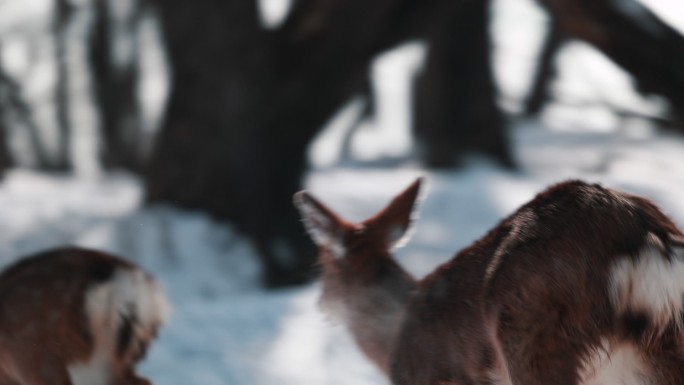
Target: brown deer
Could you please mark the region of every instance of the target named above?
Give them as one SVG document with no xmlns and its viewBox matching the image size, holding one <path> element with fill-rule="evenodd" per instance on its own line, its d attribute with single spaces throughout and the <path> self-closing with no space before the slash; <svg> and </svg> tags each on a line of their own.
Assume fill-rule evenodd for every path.
<svg viewBox="0 0 684 385">
<path fill-rule="evenodd" d="M 164 294 L 153 278 L 131 263 L 107 254 L 78 248 L 70 248 L 49 251 L 20 260 L 0 274 L 0 385 L 149 385 L 150 381 L 136 376 L 134 366 L 143 356 L 166 317 L 168 306 Z"/>
<path fill-rule="evenodd" d="M 650 200 L 575 180 L 550 187 L 498 224 L 493 230 L 421 280 L 414 279 L 392 259 L 392 250 L 404 237 L 411 224 L 413 209 L 421 184 L 419 179 L 376 215 L 360 223 L 348 223 L 304 191 L 294 196 L 309 234 L 320 247 L 323 288 L 321 303 L 326 312 L 346 325 L 365 355 L 387 374 L 395 385 L 467 385 L 486 384 L 545 385 L 554 384 L 613 385 L 684 385 L 684 253 L 682 232 Z"/>
</svg>

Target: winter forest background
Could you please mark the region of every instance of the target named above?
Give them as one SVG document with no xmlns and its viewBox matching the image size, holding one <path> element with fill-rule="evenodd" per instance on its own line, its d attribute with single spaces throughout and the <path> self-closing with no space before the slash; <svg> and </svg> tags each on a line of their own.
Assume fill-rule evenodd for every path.
<svg viewBox="0 0 684 385">
<path fill-rule="evenodd" d="M 400 261 L 420 277 L 483 234 L 499 220 L 548 184 L 567 178 L 582 178 L 651 197 L 682 226 L 684 210 L 684 6 L 679 0 L 375 0 L 0 0 L 0 223 L 0 262 L 4 265 L 30 253 L 69 243 L 113 251 L 140 263 L 163 282 L 176 311 L 141 370 L 158 384 L 385 384 L 381 376 L 362 357 L 341 328 L 326 321 L 316 307 L 315 252 L 290 202 L 293 193 L 305 187 L 352 221 L 370 215 L 418 175 L 427 175 L 430 186 L 413 241 L 399 252 Z"/>
</svg>

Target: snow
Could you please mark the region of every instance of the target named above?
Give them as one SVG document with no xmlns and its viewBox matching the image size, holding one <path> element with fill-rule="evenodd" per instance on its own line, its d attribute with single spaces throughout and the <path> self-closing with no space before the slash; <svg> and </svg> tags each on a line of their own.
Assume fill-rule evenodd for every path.
<svg viewBox="0 0 684 385">
<path fill-rule="evenodd" d="M 0 263 L 4 264 L 37 251 L 65 244 L 77 244 L 119 253 L 141 264 L 164 284 L 174 308 L 171 320 L 140 369 L 158 384 L 255 385 L 275 383 L 304 385 L 387 384 L 380 373 L 363 358 L 342 326 L 329 323 L 317 307 L 318 283 L 289 290 L 265 291 L 258 286 L 258 266 L 251 247 L 228 226 L 219 224 L 200 214 L 163 207 L 141 208 L 141 187 L 137 180 L 125 175 L 113 175 L 100 179 L 49 176 L 20 170 L 10 172 L 0 186 Z M 513 129 L 516 155 L 522 166 L 521 171 L 508 171 L 474 158 L 467 167 L 457 171 L 429 172 L 409 162 L 396 168 L 367 168 L 359 167 L 315 169 L 307 177 L 308 190 L 350 220 L 361 220 L 383 207 L 392 196 L 421 175 L 428 176 L 428 194 L 422 204 L 414 238 L 396 254 L 401 263 L 418 276 L 423 276 L 495 225 L 497 221 L 549 184 L 568 178 L 581 178 L 651 197 L 680 224 L 684 222 L 684 206 L 680 198 L 684 192 L 684 140 L 676 136 L 585 131 L 563 132 L 543 129 L 532 122 L 519 122 Z"/>
</svg>

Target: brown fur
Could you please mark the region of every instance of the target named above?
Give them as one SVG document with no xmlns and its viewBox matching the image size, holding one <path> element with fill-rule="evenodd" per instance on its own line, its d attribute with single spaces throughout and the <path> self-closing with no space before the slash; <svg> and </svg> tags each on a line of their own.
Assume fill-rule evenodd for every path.
<svg viewBox="0 0 684 385">
<path fill-rule="evenodd" d="M 673 258 L 673 247 L 681 247 L 683 234 L 655 205 L 646 199 L 578 181 L 569 181 L 549 188 L 503 221 L 486 235 L 421 281 L 417 283 L 392 260 L 388 244 L 382 242 L 383 227 L 375 228 L 373 233 L 358 230 L 366 227 L 339 221 L 346 252 L 344 258 L 330 258 L 322 244 L 323 284 L 323 302 L 345 307 L 354 316 L 343 319 L 367 355 L 387 372 L 395 385 L 480 384 L 579 384 L 579 374 L 588 358 L 608 340 L 633 344 L 644 361 L 653 384 L 664 385 L 684 384 L 684 335 L 672 319 L 664 332 L 655 332 L 648 314 L 636 310 L 618 314 L 613 308 L 609 291 L 610 269 L 619 258 L 639 258 L 646 244 L 657 245 L 663 259 Z M 382 318 L 379 307 L 358 305 L 368 300 L 367 292 L 383 292 L 379 297 L 405 307 L 391 310 L 393 323 L 385 325 L 384 345 L 372 349 L 364 347 L 379 327 L 372 323 Z M 371 220 L 377 223 L 405 223 L 417 194 L 418 181 Z"/>
<path fill-rule="evenodd" d="M 117 269 L 136 270 L 134 265 L 117 257 L 89 250 L 71 248 L 50 251 L 24 259 L 6 269 L 0 276 L 0 385 L 13 384 L 10 379 L 19 380 L 18 385 L 72 384 L 67 371 L 68 364 L 86 361 L 93 354 L 95 331 L 91 329 L 85 306 L 85 297 L 88 289 L 108 281 Z M 141 379 L 134 374 L 133 366 L 140 357 L 133 359 L 122 355 L 121 362 L 113 362 L 111 366 L 121 373 L 113 373 L 115 384 L 150 384 L 147 380 Z M 152 341 L 139 341 L 143 350 Z"/>
</svg>

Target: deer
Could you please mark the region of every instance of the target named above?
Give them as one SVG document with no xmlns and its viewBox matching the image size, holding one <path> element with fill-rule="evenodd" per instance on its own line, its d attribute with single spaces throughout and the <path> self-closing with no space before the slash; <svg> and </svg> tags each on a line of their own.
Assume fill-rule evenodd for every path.
<svg viewBox="0 0 684 385">
<path fill-rule="evenodd" d="M 72 247 L 66 247 L 42 252 L 22 259 L 6 268 L 0 275 L 0 385 L 151 385 L 151 381 L 136 375 L 135 364 L 141 360 L 168 316 L 169 305 L 162 288 L 150 275 L 134 264 L 119 257 L 94 250 Z"/>
<path fill-rule="evenodd" d="M 349 222 L 304 190 L 293 197 L 308 233 L 318 246 L 321 275 L 321 308 L 331 319 L 344 324 L 363 354 L 396 385 L 580 385 L 684 385 L 684 236 L 678 227 L 649 199 L 577 180 L 557 183 L 537 195 L 472 244 L 419 280 L 399 265 L 392 253 L 409 239 L 423 179 L 419 179 L 398 195 L 382 210 L 362 222 Z"/>
</svg>

